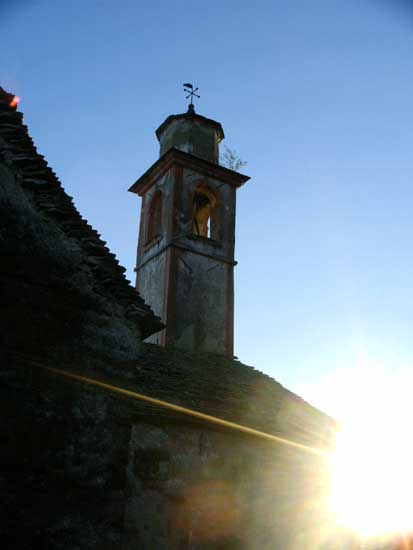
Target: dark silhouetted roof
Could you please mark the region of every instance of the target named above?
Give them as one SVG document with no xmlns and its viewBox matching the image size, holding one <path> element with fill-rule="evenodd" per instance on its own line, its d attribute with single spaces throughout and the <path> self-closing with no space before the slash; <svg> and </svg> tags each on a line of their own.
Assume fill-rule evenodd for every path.
<svg viewBox="0 0 413 550">
<path fill-rule="evenodd" d="M 0 150 L 5 161 L 19 177 L 15 181 L 24 188 L 29 189 L 33 192 L 36 206 L 43 216 L 54 221 L 68 237 L 75 240 L 93 265 L 93 271 L 96 285 L 100 294 L 110 297 L 125 306 L 127 318 L 136 320 L 142 330 L 143 338 L 162 329 L 162 323 L 124 276 L 125 270 L 106 246 L 98 233 L 83 219 L 73 203 L 72 198 L 67 195 L 55 173 L 48 165 L 43 156 L 38 153 L 23 121 L 23 113 L 17 112 L 13 94 L 8 93 L 0 86 Z"/>
</svg>

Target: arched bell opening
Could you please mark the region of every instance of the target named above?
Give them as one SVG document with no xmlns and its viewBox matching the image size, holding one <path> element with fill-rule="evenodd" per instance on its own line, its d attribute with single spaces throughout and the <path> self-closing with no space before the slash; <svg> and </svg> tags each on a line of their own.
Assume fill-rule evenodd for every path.
<svg viewBox="0 0 413 550">
<path fill-rule="evenodd" d="M 202 237 L 207 239 L 220 240 L 218 202 L 216 193 L 209 188 L 203 185 L 195 187 L 193 198 L 193 233 L 195 236 Z"/>
<path fill-rule="evenodd" d="M 157 190 L 154 194 L 150 202 L 148 213 L 148 218 L 146 236 L 146 241 L 147 243 L 151 241 L 160 235 L 162 231 L 162 194 L 160 190 Z"/>
</svg>

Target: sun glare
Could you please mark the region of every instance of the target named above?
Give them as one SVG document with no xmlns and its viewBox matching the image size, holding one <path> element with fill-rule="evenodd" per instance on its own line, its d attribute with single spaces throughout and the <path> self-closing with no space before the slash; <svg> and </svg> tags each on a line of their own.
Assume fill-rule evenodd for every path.
<svg viewBox="0 0 413 550">
<path fill-rule="evenodd" d="M 369 382 L 354 396 L 346 391 L 348 415 L 342 420 L 341 429 L 337 435 L 336 448 L 331 459 L 331 507 L 339 523 L 364 537 L 370 537 L 411 532 L 413 528 L 413 440 L 411 434 L 411 423 L 413 415 L 410 393 L 412 385 L 411 377 L 386 377 L 370 373 Z"/>
</svg>

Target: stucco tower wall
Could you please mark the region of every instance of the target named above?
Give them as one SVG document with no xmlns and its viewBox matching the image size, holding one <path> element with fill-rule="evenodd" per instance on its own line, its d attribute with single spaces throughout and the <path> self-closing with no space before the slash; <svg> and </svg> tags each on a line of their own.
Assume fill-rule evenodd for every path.
<svg viewBox="0 0 413 550">
<path fill-rule="evenodd" d="M 171 317 L 167 319 L 167 324 L 174 325 L 174 333 L 172 337 L 175 346 L 179 348 L 190 349 L 220 353 L 232 353 L 228 346 L 228 340 L 232 333 L 232 316 L 228 318 L 228 311 L 232 292 L 233 266 L 194 252 L 179 249 L 175 251 L 176 257 L 175 267 L 176 271 L 174 305 Z"/>
</svg>

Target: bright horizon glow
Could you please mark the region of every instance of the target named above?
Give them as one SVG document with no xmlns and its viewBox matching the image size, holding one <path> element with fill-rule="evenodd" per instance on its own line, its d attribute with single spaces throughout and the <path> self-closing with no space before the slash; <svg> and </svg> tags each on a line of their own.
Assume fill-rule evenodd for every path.
<svg viewBox="0 0 413 550">
<path fill-rule="evenodd" d="M 332 457 L 332 468 L 330 504 L 339 524 L 366 538 L 406 533 L 413 529 L 413 512 L 411 502 L 411 496 L 413 492 L 413 442 L 410 435 L 413 412 L 413 404 L 410 396 L 413 379 L 413 374 L 406 369 L 393 376 L 385 375 L 382 370 L 369 367 L 359 367 L 357 377 L 359 386 L 354 388 L 354 376 L 349 375 L 348 382 L 337 387 L 340 401 L 346 401 L 345 411 L 341 421 L 341 429 L 337 436 L 336 449 Z M 354 394 L 350 393 L 353 385 Z"/>
</svg>

